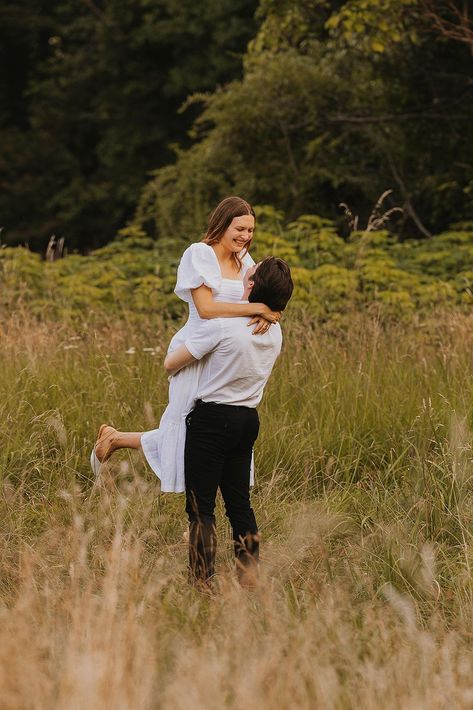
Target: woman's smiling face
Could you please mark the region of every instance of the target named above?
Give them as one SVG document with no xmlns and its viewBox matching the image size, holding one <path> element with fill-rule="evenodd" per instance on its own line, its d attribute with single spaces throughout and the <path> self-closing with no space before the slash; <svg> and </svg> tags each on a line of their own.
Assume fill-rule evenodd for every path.
<svg viewBox="0 0 473 710">
<path fill-rule="evenodd" d="M 252 238 L 255 226 L 255 220 L 253 216 L 248 214 L 245 214 L 234 218 L 223 235 L 219 243 L 226 249 L 229 251 L 238 253 L 245 247 Z"/>
</svg>

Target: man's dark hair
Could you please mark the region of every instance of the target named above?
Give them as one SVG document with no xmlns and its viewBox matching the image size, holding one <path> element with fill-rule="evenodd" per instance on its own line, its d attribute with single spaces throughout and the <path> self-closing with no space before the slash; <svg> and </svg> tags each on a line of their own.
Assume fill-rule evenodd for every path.
<svg viewBox="0 0 473 710">
<path fill-rule="evenodd" d="M 274 311 L 283 311 L 285 308 L 292 294 L 294 286 L 289 266 L 283 259 L 273 256 L 269 256 L 259 263 L 254 274 L 249 278 L 255 283 L 249 295 L 249 301 L 255 303 L 264 303 Z"/>
</svg>

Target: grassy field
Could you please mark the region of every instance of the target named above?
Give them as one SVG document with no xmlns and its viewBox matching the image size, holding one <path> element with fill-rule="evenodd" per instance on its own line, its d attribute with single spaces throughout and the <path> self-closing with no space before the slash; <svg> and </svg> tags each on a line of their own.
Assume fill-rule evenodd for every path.
<svg viewBox="0 0 473 710">
<path fill-rule="evenodd" d="M 168 394 L 161 360 L 171 332 L 160 320 L 136 327 L 131 317 L 101 325 L 38 323 L 20 311 L 3 321 L 0 334 L 0 470 L 1 480 L 0 693 L 2 710 L 63 708 L 209 710 L 224 708 L 471 708 L 473 704 L 472 454 L 470 429 L 473 411 L 473 318 L 462 315 L 387 328 L 367 318 L 355 317 L 348 331 L 336 333 L 305 323 L 285 323 L 285 346 L 260 409 L 262 427 L 256 450 L 257 483 L 252 497 L 263 540 L 260 585 L 254 592 L 240 589 L 233 575 L 229 529 L 219 501 L 218 593 L 211 599 L 187 587 L 184 497 L 159 493 L 159 484 L 139 453 L 119 452 L 100 481 L 93 481 L 87 460 L 99 423 L 108 422 L 125 431 L 156 427 Z"/>
</svg>

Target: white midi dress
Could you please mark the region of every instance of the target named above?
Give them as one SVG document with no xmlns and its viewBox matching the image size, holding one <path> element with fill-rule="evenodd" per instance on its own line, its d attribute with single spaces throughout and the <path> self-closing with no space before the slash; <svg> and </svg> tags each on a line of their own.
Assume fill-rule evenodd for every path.
<svg viewBox="0 0 473 710">
<path fill-rule="evenodd" d="M 202 361 L 197 361 L 182 370 L 170 379 L 169 392 L 169 402 L 161 418 L 159 428 L 143 433 L 141 440 L 141 445 L 148 463 L 161 482 L 161 492 L 185 492 L 184 461 L 184 452 L 186 433 L 185 418 L 195 405 L 202 366 Z M 189 304 L 189 313 L 187 322 L 172 338 L 168 351 L 173 351 L 183 344 L 187 338 L 192 335 L 202 322 L 192 298 L 191 290 L 204 284 L 212 289 L 214 300 L 222 302 L 238 302 L 242 300 L 244 288 L 242 280 L 222 278 L 218 259 L 212 247 L 202 242 L 192 244 L 184 253 L 178 268 L 175 292 L 177 296 Z M 243 258 L 242 279 L 246 271 L 255 261 L 247 253 Z M 254 483 L 254 472 L 252 463 L 250 485 Z"/>
</svg>

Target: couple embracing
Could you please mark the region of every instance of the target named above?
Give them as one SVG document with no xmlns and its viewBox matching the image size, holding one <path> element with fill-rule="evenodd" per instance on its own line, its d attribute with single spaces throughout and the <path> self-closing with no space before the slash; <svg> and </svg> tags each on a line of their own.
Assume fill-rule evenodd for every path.
<svg viewBox="0 0 473 710">
<path fill-rule="evenodd" d="M 216 539 L 214 508 L 218 487 L 222 494 L 232 529 L 238 575 L 242 583 L 251 584 L 256 575 L 259 550 L 258 529 L 250 501 L 250 487 L 254 481 L 253 448 L 259 429 L 257 408 L 274 364 L 281 350 L 282 336 L 278 320 L 292 294 L 293 284 L 289 267 L 282 259 L 269 256 L 256 265 L 249 252 L 255 227 L 254 209 L 240 197 L 228 197 L 220 203 L 210 217 L 207 233 L 202 241 L 191 245 L 184 253 L 179 264 L 175 293 L 189 305 L 189 317 L 186 323 L 172 338 L 164 364 L 170 377 L 169 403 L 161 419 L 159 429 L 146 432 L 121 432 L 108 425 L 101 425 L 90 459 L 94 472 L 99 474 L 102 463 L 118 448 L 142 449 L 147 461 L 160 480 L 162 492 L 186 492 L 186 513 L 189 519 L 189 572 L 192 583 L 208 585 L 214 574 Z"/>
</svg>

